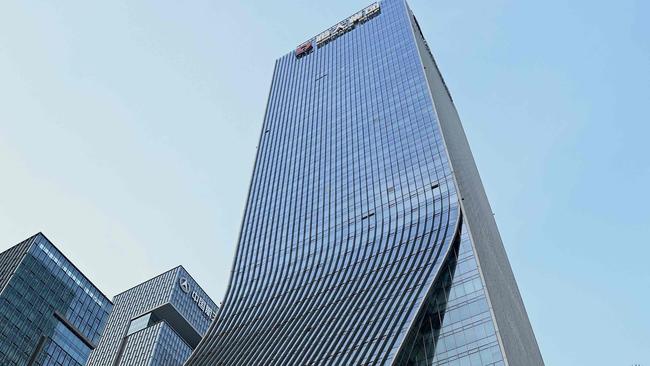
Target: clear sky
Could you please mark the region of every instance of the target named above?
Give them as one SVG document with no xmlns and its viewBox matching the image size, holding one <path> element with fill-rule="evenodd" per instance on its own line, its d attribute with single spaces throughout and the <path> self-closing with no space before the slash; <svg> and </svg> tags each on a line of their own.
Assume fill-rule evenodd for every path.
<svg viewBox="0 0 650 366">
<path fill-rule="evenodd" d="M 0 4 L 0 251 L 41 230 L 107 295 L 112 295 L 182 263 L 218 302 L 226 289 L 275 58 L 371 2 L 364 0 L 313 2 L 290 0 L 262 1 L 170 1 L 166 0 L 58 1 L 4 0 Z M 650 21 L 650 2 L 641 0 L 455 1 L 411 0 L 411 4 L 449 86 L 466 130 L 547 366 L 650 364 L 650 147 Z"/>
</svg>

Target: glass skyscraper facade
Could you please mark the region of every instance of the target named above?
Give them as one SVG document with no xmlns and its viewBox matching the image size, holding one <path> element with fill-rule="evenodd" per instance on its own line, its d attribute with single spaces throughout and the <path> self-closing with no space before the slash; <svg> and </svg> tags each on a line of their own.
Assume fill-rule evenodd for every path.
<svg viewBox="0 0 650 366">
<path fill-rule="evenodd" d="M 217 306 L 198 285 L 185 269 L 179 266 L 113 297 L 114 307 L 107 324 L 104 336 L 98 346 L 92 353 L 88 362 L 88 366 L 180 366 L 186 361 L 205 333 L 218 311 Z"/>
<path fill-rule="evenodd" d="M 78 366 L 86 364 L 90 353 L 99 341 L 113 305 L 46 237 L 39 233 L 0 254 L 0 365 L 6 366 L 45 365 Z"/>
<path fill-rule="evenodd" d="M 336 24 L 276 61 L 275 68 L 230 283 L 221 313 L 186 365 L 364 365 L 535 366 L 544 365 L 458 115 L 415 18 L 404 0 L 387 0 L 371 5 Z"/>
</svg>

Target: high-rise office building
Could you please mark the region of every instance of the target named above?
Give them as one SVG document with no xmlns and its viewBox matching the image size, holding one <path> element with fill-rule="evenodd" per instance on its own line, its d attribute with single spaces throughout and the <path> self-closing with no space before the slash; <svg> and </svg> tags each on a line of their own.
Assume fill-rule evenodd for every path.
<svg viewBox="0 0 650 366">
<path fill-rule="evenodd" d="M 217 313 L 217 306 L 181 265 L 113 297 L 114 308 L 109 318 L 104 336 L 98 346 L 92 353 L 88 362 L 88 366 L 180 366 L 186 361 L 205 333 Z"/>
<path fill-rule="evenodd" d="M 99 341 L 113 304 L 40 232 L 0 254 L 0 365 L 6 366 L 45 365 L 79 366 L 86 364 L 91 351 Z"/>
<path fill-rule="evenodd" d="M 239 365 L 444 365 L 539 366 L 543 362 L 467 141 L 453 102 L 415 19 L 404 0 L 387 0 L 371 5 L 336 24 L 276 61 L 274 73 L 229 287 L 219 316 L 186 365 L 190 366 Z"/>
</svg>

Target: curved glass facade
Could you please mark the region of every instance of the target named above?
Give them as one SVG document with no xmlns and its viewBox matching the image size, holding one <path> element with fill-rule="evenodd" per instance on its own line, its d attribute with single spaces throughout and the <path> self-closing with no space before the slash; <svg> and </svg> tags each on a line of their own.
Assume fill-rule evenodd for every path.
<svg viewBox="0 0 650 366">
<path fill-rule="evenodd" d="M 483 365 L 504 366 L 503 348 L 464 215 L 442 128 L 439 108 L 434 102 L 428 74 L 415 21 L 404 0 L 385 0 L 358 12 L 277 60 L 229 287 L 220 314 L 186 366 L 231 365 Z"/>
</svg>

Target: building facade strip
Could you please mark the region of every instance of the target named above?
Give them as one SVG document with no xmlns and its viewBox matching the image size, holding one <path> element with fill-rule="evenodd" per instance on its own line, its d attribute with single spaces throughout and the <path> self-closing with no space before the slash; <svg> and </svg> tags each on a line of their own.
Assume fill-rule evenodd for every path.
<svg viewBox="0 0 650 366">
<path fill-rule="evenodd" d="M 35 235 L 0 253 L 0 294 L 2 293 L 22 259 L 26 254 L 36 235 Z"/>
<path fill-rule="evenodd" d="M 159 365 L 163 366 L 170 365 L 182 365 L 189 357 L 193 349 L 188 343 L 178 342 L 178 335 L 174 330 L 165 323 L 163 323 L 158 333 L 158 337 L 156 343 L 153 353 L 151 365 Z"/>
<path fill-rule="evenodd" d="M 501 345 L 508 365 L 544 365 L 543 360 L 503 244 L 472 153 L 458 114 L 448 89 L 437 65 L 414 17 L 411 13 L 414 24 L 414 32 L 423 64 L 423 70 L 427 77 L 432 98 L 444 138 L 446 148 L 448 149 L 455 180 L 461 199 L 461 206 L 466 216 L 469 234 L 476 253 L 477 260 L 491 310 L 496 321 L 497 333 L 501 339 Z"/>
</svg>

